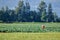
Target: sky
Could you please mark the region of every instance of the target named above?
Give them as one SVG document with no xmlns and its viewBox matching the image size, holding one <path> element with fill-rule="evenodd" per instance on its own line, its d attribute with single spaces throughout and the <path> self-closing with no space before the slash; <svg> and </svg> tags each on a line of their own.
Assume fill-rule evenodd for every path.
<svg viewBox="0 0 60 40">
<path fill-rule="evenodd" d="M 17 7 L 18 3 L 20 0 L 0 0 L 0 10 L 3 6 L 7 6 L 11 9 L 15 9 L 13 8 Z M 48 7 L 49 2 L 50 3 L 52 4 L 53 11 L 54 13 L 55 11 L 60 18 L 60 0 L 44 0 L 46 3 Z M 37 9 L 39 4 L 42 0 L 29 0 L 27 1 L 29 1 L 31 8 L 31 10 L 36 10 Z M 28 0 L 26 0 L 22 0 L 25 2 Z"/>
</svg>

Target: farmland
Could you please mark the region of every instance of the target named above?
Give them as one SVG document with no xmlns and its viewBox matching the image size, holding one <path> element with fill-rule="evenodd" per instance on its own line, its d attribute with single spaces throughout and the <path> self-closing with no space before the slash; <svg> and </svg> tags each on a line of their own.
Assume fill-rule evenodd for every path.
<svg viewBox="0 0 60 40">
<path fill-rule="evenodd" d="M 46 33 L 0 33 L 0 40 L 60 40 L 60 33 L 58 32 L 50 32 Z"/>
<path fill-rule="evenodd" d="M 29 23 L 25 22 L 27 23 L 0 23 L 0 32 L 60 32 L 60 23 L 37 23 L 31 22 L 33 23 Z M 43 30 L 41 26 L 44 25 L 45 25 L 45 29 Z"/>
<path fill-rule="evenodd" d="M 31 22 L 33 23 L 29 23 L 25 22 L 27 23 L 0 23 L 0 40 L 60 40 L 60 23 L 37 23 Z M 45 25 L 45 29 L 43 30 L 41 26 L 44 25 Z"/>
</svg>

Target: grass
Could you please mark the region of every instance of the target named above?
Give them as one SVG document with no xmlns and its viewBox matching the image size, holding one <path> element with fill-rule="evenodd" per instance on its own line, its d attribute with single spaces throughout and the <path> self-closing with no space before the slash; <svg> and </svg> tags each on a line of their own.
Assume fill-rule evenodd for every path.
<svg viewBox="0 0 60 40">
<path fill-rule="evenodd" d="M 0 23 L 0 31 L 13 32 L 60 32 L 60 23 L 36 23 L 32 22 L 31 24 L 31 22 L 27 23 L 28 22 L 24 23 L 25 22 L 21 23 L 10 23 L 12 24 L 8 23 Z M 43 31 L 41 26 L 43 25 L 47 26 L 46 27 Z"/>
<path fill-rule="evenodd" d="M 2 33 L 1 31 L 0 36 L 0 40 L 60 40 L 60 23 L 37 23 L 31 22 L 33 23 L 29 23 L 25 22 L 27 23 L 10 23 L 12 24 L 8 23 L 0 23 L 0 30 L 4 31 L 2 30 L 15 31 L 19 31 L 17 30 L 22 31 L 26 31 L 24 32 L 18 32 L 6 33 Z M 41 25 L 45 25 L 46 27 L 43 31 L 41 28 Z M 25 32 L 28 31 L 28 30 L 33 31 L 29 33 Z M 34 31 L 42 31 L 42 32 L 38 32 L 34 33 Z M 48 32 L 43 32 L 45 31 L 46 31 Z"/>
<path fill-rule="evenodd" d="M 0 40 L 60 40 L 60 33 L 58 32 L 50 32 L 46 33 L 0 33 Z"/>
<path fill-rule="evenodd" d="M 23 23 L 25 22 L 21 23 L 11 23 L 13 24 L 7 23 L 0 23 L 0 27 L 3 26 L 7 25 L 8 26 L 13 26 L 11 25 L 16 26 L 18 25 L 19 26 L 40 26 L 41 28 L 41 25 L 45 25 L 47 27 L 60 27 L 60 23 L 45 23 L 33 22 L 28 22 L 30 23 L 27 22 Z"/>
<path fill-rule="evenodd" d="M 25 22 L 27 23 L 10 23 L 12 24 L 8 23 L 0 23 L 0 31 L 5 32 L 5 31 L 8 32 L 60 32 L 60 23 L 37 23 L 31 22 L 33 23 L 29 23 Z M 46 27 L 43 31 L 42 29 L 42 25 L 45 25 Z"/>
</svg>

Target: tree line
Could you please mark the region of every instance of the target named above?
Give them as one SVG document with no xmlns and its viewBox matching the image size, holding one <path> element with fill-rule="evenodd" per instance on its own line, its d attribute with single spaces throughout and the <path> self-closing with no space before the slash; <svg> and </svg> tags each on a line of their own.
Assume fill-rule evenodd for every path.
<svg viewBox="0 0 60 40">
<path fill-rule="evenodd" d="M 52 4 L 50 2 L 47 7 L 47 4 L 43 1 L 41 1 L 37 9 L 39 11 L 34 10 L 34 11 L 31 10 L 29 2 L 26 2 L 24 5 L 24 1 L 19 1 L 18 6 L 14 9 L 16 10 L 9 9 L 7 5 L 4 9 L 4 7 L 1 8 L 0 13 L 0 22 L 9 22 L 7 23 L 12 22 L 60 22 L 60 19 L 55 12 L 52 11 Z M 48 11 L 47 9 L 48 7 Z"/>
</svg>

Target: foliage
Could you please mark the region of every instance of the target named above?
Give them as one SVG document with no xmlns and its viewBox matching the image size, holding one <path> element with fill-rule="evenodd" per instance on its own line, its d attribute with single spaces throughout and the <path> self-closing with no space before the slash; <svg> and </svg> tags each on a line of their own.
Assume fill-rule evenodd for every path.
<svg viewBox="0 0 60 40">
<path fill-rule="evenodd" d="M 52 6 L 51 2 L 48 6 L 48 12 L 46 11 L 47 7 L 47 5 L 44 1 L 40 1 L 42 2 L 40 3 L 38 9 L 37 10 L 39 11 L 33 10 L 35 11 L 30 10 L 30 5 L 28 1 L 24 4 L 24 1 L 19 1 L 18 6 L 14 9 L 16 10 L 12 10 L 7 7 L 9 6 L 4 7 L 6 8 L 2 7 L 2 9 L 0 11 L 0 22 L 10 23 L 13 22 L 60 22 L 60 20 L 58 16 L 57 17 L 56 12 L 55 14 L 52 10 Z"/>
</svg>

